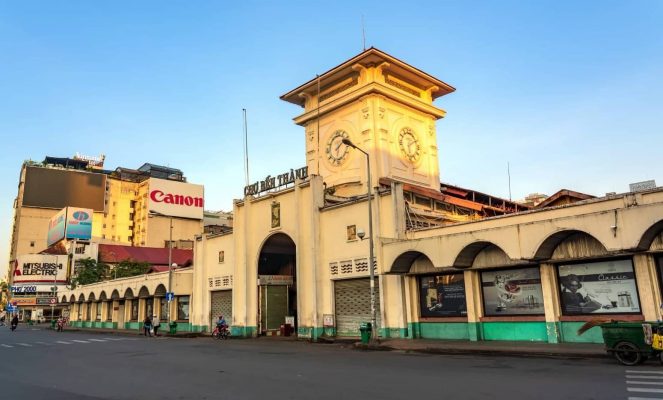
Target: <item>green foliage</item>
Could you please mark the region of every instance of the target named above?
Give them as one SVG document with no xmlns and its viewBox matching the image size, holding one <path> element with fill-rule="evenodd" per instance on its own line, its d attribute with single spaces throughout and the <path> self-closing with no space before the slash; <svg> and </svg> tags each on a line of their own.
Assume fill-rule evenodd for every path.
<svg viewBox="0 0 663 400">
<path fill-rule="evenodd" d="M 112 275 L 117 278 L 130 277 L 145 274 L 149 271 L 150 265 L 145 262 L 139 262 L 132 260 L 123 260 L 114 267 Z"/>
<path fill-rule="evenodd" d="M 108 265 L 101 263 L 97 263 L 97 261 L 91 258 L 76 261 L 79 266 L 76 276 L 72 280 L 72 286 L 92 284 L 108 279 L 110 268 Z"/>
</svg>

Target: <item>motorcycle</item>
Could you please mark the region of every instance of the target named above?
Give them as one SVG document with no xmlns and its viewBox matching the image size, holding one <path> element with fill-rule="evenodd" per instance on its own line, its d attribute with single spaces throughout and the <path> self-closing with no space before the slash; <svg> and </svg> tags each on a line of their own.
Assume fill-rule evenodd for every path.
<svg viewBox="0 0 663 400">
<path fill-rule="evenodd" d="M 11 327 L 11 331 L 15 331 L 17 327 L 18 324 L 16 324 L 12 323 L 10 329 Z"/>
<path fill-rule="evenodd" d="M 224 327 L 221 329 L 217 326 L 216 326 L 212 333 L 212 338 L 220 340 L 222 339 L 226 340 L 230 336 L 230 332 L 228 328 L 229 327 Z"/>
</svg>

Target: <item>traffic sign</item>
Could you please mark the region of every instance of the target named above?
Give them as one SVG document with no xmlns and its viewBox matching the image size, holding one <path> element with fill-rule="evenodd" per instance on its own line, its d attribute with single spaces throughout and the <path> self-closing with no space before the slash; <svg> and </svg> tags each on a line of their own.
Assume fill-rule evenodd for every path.
<svg viewBox="0 0 663 400">
<path fill-rule="evenodd" d="M 167 292 L 166 295 L 166 300 L 169 302 L 173 300 L 174 298 L 174 293 L 172 292 Z"/>
<path fill-rule="evenodd" d="M 49 302 L 51 305 L 55 305 L 57 303 L 57 299 L 55 298 L 51 298 L 49 301 Z"/>
</svg>

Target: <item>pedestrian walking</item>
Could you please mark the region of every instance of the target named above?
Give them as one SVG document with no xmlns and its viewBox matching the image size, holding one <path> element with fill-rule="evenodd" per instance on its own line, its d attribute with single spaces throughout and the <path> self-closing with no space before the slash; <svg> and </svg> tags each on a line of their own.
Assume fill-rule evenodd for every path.
<svg viewBox="0 0 663 400">
<path fill-rule="evenodd" d="M 160 321 L 157 315 L 154 315 L 152 320 L 153 330 L 155 337 L 159 336 L 158 334 L 158 330 L 160 327 Z"/>
<path fill-rule="evenodd" d="M 151 337 L 152 322 L 149 316 L 146 316 L 143 327 L 144 329 L 144 335 L 147 336 Z"/>
<path fill-rule="evenodd" d="M 19 322 L 18 315 L 14 315 L 14 316 L 11 321 L 11 331 L 14 331 L 16 329 Z"/>
</svg>

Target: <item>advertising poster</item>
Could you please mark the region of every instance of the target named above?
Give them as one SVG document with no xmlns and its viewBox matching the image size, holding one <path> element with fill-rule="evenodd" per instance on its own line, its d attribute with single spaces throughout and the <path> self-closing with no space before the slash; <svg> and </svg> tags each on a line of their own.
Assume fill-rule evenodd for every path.
<svg viewBox="0 0 663 400">
<path fill-rule="evenodd" d="M 47 235 L 47 246 L 50 246 L 55 243 L 61 240 L 65 237 L 66 213 L 66 207 L 60 211 L 53 217 L 49 220 L 49 227 Z"/>
<path fill-rule="evenodd" d="M 167 216 L 196 219 L 203 220 L 204 196 L 204 189 L 202 185 L 191 184 L 187 183 L 154 178 L 149 178 L 149 203 L 148 210 Z"/>
<path fill-rule="evenodd" d="M 560 289 L 560 295 L 563 313 L 572 315 L 583 314 L 605 314 L 640 313 L 640 308 L 633 267 L 631 260 L 613 260 L 609 261 L 582 264 L 562 265 L 558 266 Z"/>
<path fill-rule="evenodd" d="M 65 238 L 69 239 L 90 240 L 92 235 L 92 226 L 93 210 L 73 207 L 68 207 L 67 211 Z"/>
<path fill-rule="evenodd" d="M 420 288 L 420 308 L 422 317 L 434 317 L 467 316 L 465 292 L 464 277 L 462 273 L 457 274 L 430 276 L 423 276 L 419 278 Z"/>
<path fill-rule="evenodd" d="M 30 254 L 18 257 L 16 267 L 13 273 L 13 282 L 17 283 L 22 282 L 26 282 L 37 283 L 42 282 L 51 283 L 65 283 L 67 279 L 67 269 L 68 255 L 52 255 Z"/>
<path fill-rule="evenodd" d="M 543 297 L 541 285 L 540 272 L 538 268 L 502 270 L 482 272 L 481 276 L 485 316 L 520 315 L 544 315 Z"/>
</svg>

